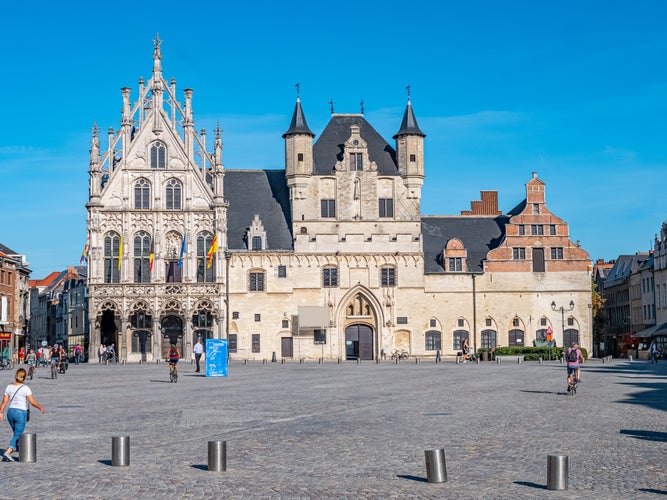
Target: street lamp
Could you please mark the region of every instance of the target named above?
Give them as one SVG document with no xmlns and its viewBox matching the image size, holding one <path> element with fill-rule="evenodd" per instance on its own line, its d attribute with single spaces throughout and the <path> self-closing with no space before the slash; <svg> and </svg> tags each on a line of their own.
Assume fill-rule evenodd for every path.
<svg viewBox="0 0 667 500">
<path fill-rule="evenodd" d="M 564 313 L 566 310 L 571 311 L 573 310 L 575 305 L 573 301 L 571 300 L 569 304 L 569 309 L 567 309 L 563 306 L 557 307 L 555 301 L 552 301 L 551 306 L 552 310 L 555 311 L 560 310 L 561 314 L 562 324 L 562 340 L 565 347 L 565 338 L 564 317 Z"/>
</svg>

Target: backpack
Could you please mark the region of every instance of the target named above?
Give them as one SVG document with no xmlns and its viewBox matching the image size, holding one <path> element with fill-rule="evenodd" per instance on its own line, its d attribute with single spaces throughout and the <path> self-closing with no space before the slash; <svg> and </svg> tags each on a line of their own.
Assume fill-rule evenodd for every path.
<svg viewBox="0 0 667 500">
<path fill-rule="evenodd" d="M 578 361 L 578 357 L 577 350 L 572 348 L 571 348 L 568 353 L 567 359 L 569 363 L 570 362 L 576 363 Z"/>
</svg>

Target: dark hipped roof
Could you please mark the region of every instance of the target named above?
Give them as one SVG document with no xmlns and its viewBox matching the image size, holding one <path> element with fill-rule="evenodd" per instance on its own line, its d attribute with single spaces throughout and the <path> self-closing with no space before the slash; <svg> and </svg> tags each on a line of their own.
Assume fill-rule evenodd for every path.
<svg viewBox="0 0 667 500">
<path fill-rule="evenodd" d="M 424 258 L 424 273 L 444 273 L 441 258 L 443 250 L 450 239 L 457 238 L 461 240 L 467 251 L 467 270 L 471 272 L 483 272 L 483 261 L 490 250 L 498 247 L 504 238 L 506 222 L 510 219 L 506 216 L 490 217 L 452 216 L 422 216 L 422 227 Z"/>
<path fill-rule="evenodd" d="M 365 119 L 362 115 L 333 115 L 313 147 L 313 174 L 331 174 L 334 170 L 336 162 L 343 160 L 344 143 L 350 138 L 350 127 L 356 125 L 360 127 L 360 135 L 367 144 L 370 162 L 376 162 L 379 174 L 388 175 L 400 175 L 397 168 L 395 151 Z"/>
<path fill-rule="evenodd" d="M 227 212 L 228 246 L 230 250 L 247 250 L 248 246 L 244 237 L 256 214 L 259 216 L 267 235 L 266 242 L 267 250 L 292 250 L 291 217 L 290 213 L 289 197 L 284 170 L 259 170 L 255 171 L 237 170 L 226 170 L 224 180 L 224 197 L 228 201 L 229 207 Z"/>
<path fill-rule="evenodd" d="M 10 255 L 17 255 L 17 252 L 9 248 L 2 244 L 0 244 L 0 252 L 1 252 L 9 256 Z"/>
</svg>

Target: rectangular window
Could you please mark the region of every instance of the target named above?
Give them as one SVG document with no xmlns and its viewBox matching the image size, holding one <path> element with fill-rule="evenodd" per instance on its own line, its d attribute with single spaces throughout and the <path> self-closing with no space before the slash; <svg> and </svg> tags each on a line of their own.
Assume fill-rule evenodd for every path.
<svg viewBox="0 0 667 500">
<path fill-rule="evenodd" d="M 381 269 L 381 286 L 385 287 L 396 286 L 396 272 L 395 268 L 391 267 L 386 267 Z"/>
<path fill-rule="evenodd" d="M 393 208 L 393 199 L 389 198 L 380 198 L 379 201 L 379 217 L 393 217 L 394 213 Z"/>
<path fill-rule="evenodd" d="M 458 272 L 462 271 L 462 258 L 458 257 L 452 257 L 448 258 L 448 270 L 451 272 Z"/>
<path fill-rule="evenodd" d="M 286 278 L 286 266 L 284 265 L 279 265 L 278 268 L 278 277 L 281 278 Z"/>
<path fill-rule="evenodd" d="M 262 250 L 262 240 L 261 236 L 253 236 L 251 240 L 252 244 L 252 250 Z"/>
<path fill-rule="evenodd" d="M 543 235 L 544 233 L 543 229 L 544 229 L 542 225 L 531 225 L 531 235 Z"/>
<path fill-rule="evenodd" d="M 264 291 L 264 278 L 265 276 L 263 272 L 250 272 L 249 275 L 249 291 Z"/>
<path fill-rule="evenodd" d="M 363 168 L 363 157 L 362 153 L 350 153 L 350 171 L 361 171 Z"/>
<path fill-rule="evenodd" d="M 516 260 L 525 260 L 526 256 L 524 247 L 516 247 L 514 248 L 513 249 L 513 259 Z"/>
<path fill-rule="evenodd" d="M 285 319 L 283 319 L 281 323 L 281 327 L 284 329 L 290 328 L 289 327 L 289 320 Z"/>
<path fill-rule="evenodd" d="M 254 321 L 256 322 L 260 322 L 261 320 L 261 314 L 254 314 Z"/>
<path fill-rule="evenodd" d="M 321 218 L 336 218 L 336 203 L 334 199 L 322 199 L 321 202 Z"/>
<path fill-rule="evenodd" d="M 487 318 L 485 321 L 485 325 L 488 327 L 492 326 L 492 320 L 491 318 Z"/>
<path fill-rule="evenodd" d="M 563 248 L 561 247 L 554 247 L 552 248 L 551 249 L 551 259 L 555 260 L 559 259 L 557 260 L 563 259 Z"/>
<path fill-rule="evenodd" d="M 315 329 L 314 332 L 314 344 L 326 344 L 326 330 L 322 329 Z"/>
<path fill-rule="evenodd" d="M 457 321 L 458 327 L 463 327 L 464 325 L 464 320 L 462 319 L 458 319 Z"/>
<path fill-rule="evenodd" d="M 533 213 L 535 214 L 539 214 L 540 212 L 540 205 L 537 203 L 533 203 Z"/>
<path fill-rule="evenodd" d="M 518 234 L 521 235 L 525 235 L 525 224 L 524 226 L 523 224 L 518 226 Z"/>
<path fill-rule="evenodd" d="M 254 353 L 260 353 L 260 334 L 252 334 L 252 343 L 251 352 Z"/>
<path fill-rule="evenodd" d="M 552 224 L 550 225 L 549 226 L 549 234 L 551 235 L 555 235 L 557 234 L 556 229 L 556 225 Z"/>
<path fill-rule="evenodd" d="M 543 317 L 540 320 L 540 325 L 542 326 L 546 326 L 547 324 L 547 318 Z"/>
<path fill-rule="evenodd" d="M 432 328 L 436 327 L 436 320 L 434 319 L 430 319 L 429 322 L 429 327 Z"/>
<path fill-rule="evenodd" d="M 410 162 L 415 162 L 416 160 L 416 155 L 414 154 L 410 154 Z"/>
<path fill-rule="evenodd" d="M 304 160 L 304 156 L 303 153 L 298 153 L 297 157 L 298 161 L 302 161 Z"/>
<path fill-rule="evenodd" d="M 228 352 L 231 353 L 236 353 L 237 351 L 237 334 L 233 333 L 235 334 L 229 334 L 228 337 Z"/>
<path fill-rule="evenodd" d="M 238 311 L 234 311 L 233 313 L 232 311 L 232 319 L 239 319 L 240 315 Z"/>
<path fill-rule="evenodd" d="M 398 325 L 399 324 L 407 324 L 408 322 L 408 317 L 397 317 L 396 321 Z"/>
<path fill-rule="evenodd" d="M 490 349 L 496 347 L 496 332 L 493 330 L 483 330 L 481 333 L 481 347 L 484 349 Z"/>
<path fill-rule="evenodd" d="M 323 268 L 323 287 L 338 287 L 338 268 Z"/>
</svg>

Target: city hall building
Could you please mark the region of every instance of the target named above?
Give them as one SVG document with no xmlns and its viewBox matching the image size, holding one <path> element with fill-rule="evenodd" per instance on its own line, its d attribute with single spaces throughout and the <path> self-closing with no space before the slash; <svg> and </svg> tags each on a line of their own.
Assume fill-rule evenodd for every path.
<svg viewBox="0 0 667 500">
<path fill-rule="evenodd" d="M 130 88 L 123 88 L 120 130 L 109 129 L 103 150 L 98 127 L 93 128 L 90 155 L 88 280 L 89 284 L 90 350 L 93 357 L 101 344 L 114 344 L 121 360 L 133 361 L 163 359 L 170 344 L 177 344 L 186 358 L 198 338 L 227 338 L 231 359 L 281 359 L 372 360 L 401 349 L 420 357 L 455 354 L 466 337 L 472 347 L 528 346 L 552 333 L 559 346 L 578 340 L 586 349 L 591 347 L 591 263 L 587 252 L 569 239 L 568 224 L 546 207 L 546 184 L 534 173 L 527 176 L 525 198 L 506 214 L 499 210 L 496 191 L 486 191 L 458 216 L 425 216 L 421 214 L 425 138 L 409 99 L 391 144 L 360 114 L 334 114 L 318 138 L 310 129 L 299 97 L 283 137 L 286 145 L 283 170 L 227 170 L 223 165 L 222 135 L 219 126 L 211 135 L 195 129 L 192 89 L 185 88 L 179 101 L 175 80 L 163 77 L 160 39 L 155 38 L 151 79 L 140 79 L 136 98 Z"/>
</svg>

